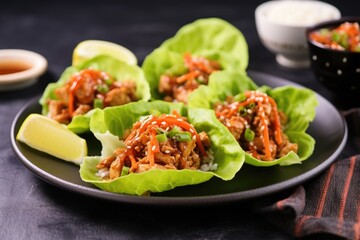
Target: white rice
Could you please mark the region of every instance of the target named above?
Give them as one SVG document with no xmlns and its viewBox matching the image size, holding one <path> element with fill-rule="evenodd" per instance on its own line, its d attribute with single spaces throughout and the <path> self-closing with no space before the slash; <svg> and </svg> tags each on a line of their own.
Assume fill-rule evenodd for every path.
<svg viewBox="0 0 360 240">
<path fill-rule="evenodd" d="M 338 10 L 333 6 L 324 2 L 304 0 L 293 0 L 291 1 L 276 1 L 277 4 L 274 4 L 268 9 L 267 16 L 271 21 L 280 23 L 284 23 L 299 26 L 309 26 L 315 24 L 319 22 L 338 18 L 339 16 Z"/>
<path fill-rule="evenodd" d="M 97 176 L 103 179 L 104 178 L 108 177 L 109 176 L 109 172 L 110 172 L 108 168 L 103 168 L 99 170 L 96 174 L 96 176 Z"/>
<path fill-rule="evenodd" d="M 207 151 L 207 157 L 206 157 L 202 159 L 202 163 L 200 167 L 200 170 L 203 171 L 213 171 L 217 170 L 218 164 L 216 163 L 214 163 L 215 158 L 212 150 L 211 149 Z"/>
</svg>

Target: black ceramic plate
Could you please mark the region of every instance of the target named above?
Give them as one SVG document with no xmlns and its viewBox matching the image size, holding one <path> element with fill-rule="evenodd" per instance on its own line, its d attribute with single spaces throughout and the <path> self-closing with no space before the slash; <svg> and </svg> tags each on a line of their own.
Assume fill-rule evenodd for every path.
<svg viewBox="0 0 360 240">
<path fill-rule="evenodd" d="M 335 107 L 324 98 L 318 95 L 319 104 L 315 120 L 309 126 L 308 133 L 313 136 L 316 141 L 315 149 L 313 155 L 302 164 L 285 167 L 276 166 L 263 168 L 244 165 L 232 181 L 224 181 L 214 178 L 207 182 L 197 185 L 180 187 L 173 190 L 148 196 L 134 196 L 105 192 L 88 183 L 83 182 L 79 175 L 79 167 L 71 163 L 66 162 L 35 150 L 20 142 L 16 141 L 15 137 L 24 119 L 31 113 L 40 113 L 41 109 L 37 99 L 27 105 L 17 114 L 12 125 L 11 134 L 11 143 L 16 154 L 22 163 L 40 178 L 60 188 L 98 198 L 119 202 L 146 205 L 197 205 L 226 203 L 256 199 L 276 194 L 294 187 L 306 181 L 327 169 L 338 156 L 344 147 L 347 137 L 347 129 L 346 122 Z M 285 85 L 297 85 L 291 82 L 266 74 L 255 72 L 249 72 L 249 74 L 259 86 L 264 84 L 274 87 Z M 88 140 L 89 155 L 99 154 L 100 146 L 97 140 L 90 134 L 82 136 Z"/>
</svg>

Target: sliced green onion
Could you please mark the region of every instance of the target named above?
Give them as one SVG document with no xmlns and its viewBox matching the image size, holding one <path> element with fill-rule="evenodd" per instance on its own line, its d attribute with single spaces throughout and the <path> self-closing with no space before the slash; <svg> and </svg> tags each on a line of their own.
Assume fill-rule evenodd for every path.
<svg viewBox="0 0 360 240">
<path fill-rule="evenodd" d="M 234 96 L 234 100 L 238 102 L 241 102 L 246 100 L 246 97 L 244 93 L 240 93 Z"/>
<path fill-rule="evenodd" d="M 177 134 L 181 132 L 181 129 L 179 128 L 180 127 L 174 126 L 172 130 L 171 128 L 171 132 L 170 130 L 167 135 L 168 135 L 169 138 L 172 138 Z"/>
<path fill-rule="evenodd" d="M 336 42 L 339 42 L 341 38 L 341 35 L 337 32 L 333 32 L 332 36 L 331 37 L 332 40 Z"/>
<path fill-rule="evenodd" d="M 139 121 L 142 122 L 143 122 L 150 118 L 150 115 L 145 115 L 147 116 L 140 116 Z"/>
<path fill-rule="evenodd" d="M 246 128 L 244 135 L 246 141 L 253 141 L 253 140 L 255 136 L 255 132 L 250 129 L 251 128 Z"/>
<path fill-rule="evenodd" d="M 241 106 L 238 110 L 238 111 L 241 117 L 242 116 L 246 116 L 247 115 L 247 111 L 246 108 L 242 107 Z"/>
<path fill-rule="evenodd" d="M 254 103 L 250 103 L 250 104 L 246 106 L 249 108 L 251 108 L 255 107 L 256 104 Z"/>
<path fill-rule="evenodd" d="M 329 34 L 330 32 L 330 30 L 325 28 L 321 29 L 319 32 L 320 34 L 325 36 Z"/>
<path fill-rule="evenodd" d="M 110 85 L 113 83 L 113 79 L 112 78 L 108 78 L 106 79 L 105 80 L 105 84 Z"/>
<path fill-rule="evenodd" d="M 175 137 L 177 141 L 184 142 L 188 142 L 192 140 L 191 135 L 191 133 L 189 132 L 180 132 L 176 134 Z"/>
<path fill-rule="evenodd" d="M 93 107 L 96 108 L 100 108 L 101 110 L 104 106 L 103 103 L 103 99 L 102 99 L 96 98 L 98 99 L 94 99 Z"/>
<path fill-rule="evenodd" d="M 157 134 L 156 137 L 157 141 L 160 143 L 166 142 L 168 140 L 166 134 L 164 133 L 160 134 Z"/>
<path fill-rule="evenodd" d="M 168 132 L 164 129 L 160 128 L 156 128 L 157 133 L 160 134 L 167 134 Z"/>
<path fill-rule="evenodd" d="M 97 91 L 101 93 L 107 93 L 109 91 L 109 87 L 107 85 L 103 84 L 99 84 L 97 87 Z"/>
<path fill-rule="evenodd" d="M 197 83 L 198 82 L 199 84 L 203 84 L 206 82 L 204 81 L 206 80 L 197 78 L 195 79 Z"/>
<path fill-rule="evenodd" d="M 347 34 L 343 33 L 345 34 L 342 34 L 342 37 L 340 42 L 339 43 L 340 45 L 346 49 L 350 48 L 349 47 L 349 43 L 348 38 L 349 38 Z"/>
</svg>

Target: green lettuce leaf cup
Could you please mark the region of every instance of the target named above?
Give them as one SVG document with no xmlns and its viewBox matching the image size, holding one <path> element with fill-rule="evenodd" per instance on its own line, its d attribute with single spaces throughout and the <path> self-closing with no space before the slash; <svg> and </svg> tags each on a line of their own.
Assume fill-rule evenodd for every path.
<svg viewBox="0 0 360 240">
<path fill-rule="evenodd" d="M 49 110 L 47 104 L 46 104 L 49 99 L 57 99 L 54 93 L 56 89 L 62 86 L 70 79 L 72 75 L 84 69 L 91 68 L 107 72 L 118 81 L 133 80 L 136 84 L 136 97 L 141 101 L 147 101 L 151 98 L 149 85 L 145 78 L 143 71 L 140 67 L 128 64 L 124 62 L 109 56 L 98 56 L 84 62 L 77 67 L 71 66 L 65 69 L 65 70 L 61 75 L 58 81 L 53 83 L 48 84 L 39 102 L 42 106 L 42 114 L 47 115 Z M 78 134 L 89 131 L 89 125 L 90 117 L 93 112 L 93 109 L 84 115 L 80 115 L 73 118 L 71 122 L 67 126 L 68 129 Z"/>
<path fill-rule="evenodd" d="M 162 99 L 161 95 L 158 91 L 160 76 L 164 74 L 175 75 L 180 75 L 186 72 L 183 56 L 186 53 L 196 56 L 201 56 L 218 62 L 223 70 L 245 71 L 248 65 L 248 45 L 242 33 L 234 26 L 224 20 L 217 18 L 206 18 L 197 20 L 182 27 L 178 31 L 173 37 L 166 40 L 157 48 L 150 53 L 144 60 L 142 67 L 151 89 L 151 95 L 153 99 Z"/>
<path fill-rule="evenodd" d="M 276 101 L 278 109 L 285 113 L 288 118 L 288 122 L 283 132 L 289 137 L 290 142 L 298 143 L 298 153 L 290 151 L 287 155 L 272 161 L 262 161 L 255 158 L 246 152 L 245 163 L 255 166 L 266 167 L 277 165 L 284 166 L 299 164 L 310 157 L 314 151 L 315 141 L 306 131 L 310 123 L 315 118 L 318 101 L 315 93 L 310 89 L 287 86 L 272 88 L 265 86 L 257 87 L 246 74 L 226 71 L 222 71 L 211 74 L 208 86 L 202 86 L 189 98 L 188 107 L 197 107 L 209 109 L 213 109 L 215 103 L 225 101 L 226 96 L 234 96 L 247 90 L 258 90 L 267 94 Z"/>
<path fill-rule="evenodd" d="M 249 59 L 248 50 L 248 46 L 245 38 L 239 29 L 223 19 L 217 18 L 206 18 L 202 19 L 199 19 L 180 28 L 173 38 L 168 39 L 161 44 L 159 48 L 167 49 L 173 52 L 182 53 L 189 52 L 196 55 L 212 56 L 222 59 L 219 55 L 224 54 L 224 59 L 228 55 L 234 58 L 232 64 L 234 64 L 232 67 L 237 70 L 244 70 L 247 68 Z"/>
<path fill-rule="evenodd" d="M 102 144 L 102 149 L 101 156 L 95 156 L 85 157 L 80 167 L 80 175 L 83 181 L 91 183 L 101 189 L 111 192 L 135 195 L 143 195 L 150 192 L 163 192 L 177 187 L 202 183 L 210 179 L 215 176 L 224 180 L 231 180 L 241 168 L 244 162 L 245 154 L 236 141 L 227 130 L 216 118 L 213 111 L 207 109 L 189 108 L 181 103 L 169 103 L 162 101 L 155 101 L 151 102 L 136 102 L 121 106 L 108 108 L 102 110 L 97 109 L 91 117 L 90 124 L 90 129 Z M 166 113 L 170 113 L 176 109 L 181 115 L 187 117 L 188 121 L 193 125 L 198 132 L 205 131 L 211 139 L 211 146 L 215 159 L 214 161 L 217 165 L 217 169 L 213 171 L 189 170 L 190 169 L 174 170 L 166 170 L 154 169 L 139 173 L 132 173 L 128 174 L 127 171 L 123 171 L 121 177 L 111 180 L 103 180 L 96 175 L 98 171 L 96 164 L 103 158 L 112 154 L 114 150 L 122 144 L 121 140 L 126 131 L 132 128 L 133 124 L 138 121 L 140 117 L 146 116 L 154 112 Z"/>
</svg>

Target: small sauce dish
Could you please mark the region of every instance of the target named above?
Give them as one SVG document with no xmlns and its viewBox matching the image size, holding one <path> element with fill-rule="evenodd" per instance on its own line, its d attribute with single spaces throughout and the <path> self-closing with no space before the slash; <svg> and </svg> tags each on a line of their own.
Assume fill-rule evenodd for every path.
<svg viewBox="0 0 360 240">
<path fill-rule="evenodd" d="M 47 69 L 48 64 L 46 59 L 41 55 L 37 53 L 31 51 L 19 49 L 4 49 L 0 51 L 0 91 L 5 91 L 18 89 L 26 87 L 31 85 L 35 83 L 38 79 Z"/>
</svg>

